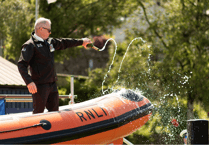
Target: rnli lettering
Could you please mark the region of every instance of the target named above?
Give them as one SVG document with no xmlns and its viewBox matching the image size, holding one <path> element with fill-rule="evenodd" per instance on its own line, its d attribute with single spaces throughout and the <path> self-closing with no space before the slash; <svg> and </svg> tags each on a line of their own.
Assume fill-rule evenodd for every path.
<svg viewBox="0 0 209 145">
<path fill-rule="evenodd" d="M 87 119 L 83 117 L 83 113 L 79 112 L 76 112 L 76 113 L 80 118 L 82 122 L 83 122 L 82 118 L 87 121 Z"/>
<path fill-rule="evenodd" d="M 86 122 L 89 118 L 89 120 L 99 118 L 105 116 L 103 115 L 107 116 L 107 114 L 104 109 L 100 107 L 100 109 L 101 109 L 103 113 L 101 115 L 101 111 L 100 114 L 95 109 L 91 108 L 90 110 L 86 110 L 82 112 L 76 112 L 76 113 L 82 122 L 85 120 Z"/>
<path fill-rule="evenodd" d="M 87 113 L 87 111 L 84 111 L 87 115 L 90 120 L 91 120 L 91 118 L 92 116 L 95 120 L 95 117 L 91 111 L 89 109 Z"/>
<path fill-rule="evenodd" d="M 102 114 L 100 115 L 96 114 L 98 113 L 93 109 L 92 109 L 95 113 L 97 116 L 98 117 L 102 117 L 103 115 Z"/>
</svg>

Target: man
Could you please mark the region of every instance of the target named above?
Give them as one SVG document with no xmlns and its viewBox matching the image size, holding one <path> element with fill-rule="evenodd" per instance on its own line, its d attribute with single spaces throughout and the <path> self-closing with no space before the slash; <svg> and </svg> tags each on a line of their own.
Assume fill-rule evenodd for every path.
<svg viewBox="0 0 209 145">
<path fill-rule="evenodd" d="M 33 103 L 33 114 L 40 113 L 44 112 L 45 107 L 50 111 L 59 111 L 59 97 L 56 82 L 57 78 L 54 66 L 54 50 L 62 50 L 71 47 L 82 45 L 86 48 L 86 44 L 92 43 L 90 39 L 86 38 L 79 39 L 61 38 L 63 39 L 49 38 L 49 36 L 51 33 L 51 20 L 44 18 L 39 18 L 35 23 L 35 32 L 32 32 L 31 37 L 28 41 L 23 44 L 19 61 L 18 62 L 18 68 L 21 75 L 25 82 L 30 93 L 32 93 Z M 28 74 L 28 66 L 30 67 L 30 71 L 31 75 Z"/>
<path fill-rule="evenodd" d="M 185 129 L 181 131 L 180 135 L 183 139 L 184 144 L 186 145 L 187 143 L 187 129 Z"/>
</svg>

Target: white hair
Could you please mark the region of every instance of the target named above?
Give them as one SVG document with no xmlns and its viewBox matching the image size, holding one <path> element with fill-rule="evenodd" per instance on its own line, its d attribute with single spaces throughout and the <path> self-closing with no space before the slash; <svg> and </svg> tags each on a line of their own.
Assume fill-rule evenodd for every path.
<svg viewBox="0 0 209 145">
<path fill-rule="evenodd" d="M 184 129 L 180 134 L 181 137 L 184 137 L 185 134 L 187 134 L 187 129 Z"/>
<path fill-rule="evenodd" d="M 40 17 L 42 18 L 38 18 L 35 23 L 34 28 L 35 29 L 40 27 L 41 26 L 46 24 L 47 21 L 51 26 L 51 20 L 46 18 Z"/>
</svg>

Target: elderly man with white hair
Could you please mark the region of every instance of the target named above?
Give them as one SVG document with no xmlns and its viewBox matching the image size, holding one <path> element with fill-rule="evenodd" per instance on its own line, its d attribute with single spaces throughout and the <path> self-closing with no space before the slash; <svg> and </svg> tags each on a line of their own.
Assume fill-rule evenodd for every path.
<svg viewBox="0 0 209 145">
<path fill-rule="evenodd" d="M 57 78 L 54 66 L 54 50 L 63 50 L 67 48 L 82 45 L 86 48 L 86 44 L 92 43 L 90 39 L 86 38 L 79 39 L 65 38 L 50 38 L 49 36 L 51 33 L 51 20 L 44 18 L 39 18 L 35 23 L 35 32 L 32 32 L 31 37 L 28 41 L 23 44 L 20 57 L 18 63 L 18 68 L 21 75 L 25 82 L 30 93 L 32 93 L 33 103 L 33 114 L 38 113 L 42 113 L 46 107 L 50 111 L 59 111 L 59 97 L 56 82 Z M 30 71 L 31 75 L 29 75 L 28 71 L 28 67 L 30 67 Z"/>
</svg>

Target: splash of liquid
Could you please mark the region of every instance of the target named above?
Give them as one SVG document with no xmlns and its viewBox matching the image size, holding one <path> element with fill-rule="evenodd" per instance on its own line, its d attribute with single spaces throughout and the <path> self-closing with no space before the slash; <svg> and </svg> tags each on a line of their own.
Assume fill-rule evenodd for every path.
<svg viewBox="0 0 209 145">
<path fill-rule="evenodd" d="M 117 48 L 117 44 L 115 40 L 111 38 L 109 39 L 108 39 L 103 47 L 100 51 L 103 51 L 105 48 L 108 42 L 111 40 L 114 42 L 115 46 L 115 50 L 112 61 L 109 67 L 108 71 L 104 77 L 104 79 L 102 83 L 102 92 L 104 95 L 106 91 L 107 93 L 108 89 L 104 91 L 103 88 L 104 84 L 108 74 L 110 71 L 114 62 L 114 61 L 116 54 Z M 133 39 L 129 44 L 123 57 L 119 67 L 118 73 L 118 77 L 115 83 L 116 84 L 117 84 L 120 78 L 120 75 L 119 75 L 121 71 L 122 65 L 128 51 L 132 43 L 136 40 L 140 40 L 144 43 L 145 43 L 147 42 L 140 37 L 137 37 Z M 112 85 L 114 86 L 110 89 L 113 89 L 115 85 Z"/>
<path fill-rule="evenodd" d="M 155 104 L 155 107 L 159 109 L 157 110 L 156 111 L 160 114 L 154 118 L 158 117 L 156 118 L 162 119 L 163 117 L 161 116 L 164 116 L 164 121 L 163 124 L 166 124 L 164 130 L 169 130 L 169 132 L 166 132 L 166 136 L 164 137 L 163 138 L 164 141 L 163 142 L 168 144 L 169 143 L 173 143 L 174 140 L 176 140 L 176 136 L 174 135 L 181 129 L 178 126 L 182 126 L 182 120 L 181 122 L 182 115 L 181 111 L 182 112 L 178 95 L 170 93 L 168 94 L 164 94 L 160 92 L 158 93 L 162 95 L 162 96 L 164 95 L 165 96 L 160 98 L 160 102 L 159 104 Z M 140 37 L 136 37 L 138 38 L 134 38 L 129 44 L 119 66 L 118 72 L 118 76 L 116 81 L 115 82 L 112 86 L 112 87 L 105 90 L 103 88 L 105 82 L 108 76 L 108 73 L 110 73 L 114 60 L 116 56 L 117 48 L 117 44 L 115 40 L 111 38 L 107 40 L 104 46 L 101 50 L 102 51 L 104 50 L 106 45 L 110 40 L 114 41 L 115 46 L 115 50 L 111 64 L 109 67 L 108 71 L 104 77 L 104 79 L 102 83 L 102 92 L 104 95 L 107 91 L 108 94 L 109 89 L 114 90 L 115 85 L 119 82 L 121 69 L 126 56 L 129 50 L 132 43 L 136 40 L 140 40 L 144 43 L 147 43 Z M 177 104 L 178 105 L 173 108 L 172 108 L 174 111 L 177 106 L 177 114 L 179 115 L 174 114 L 170 114 L 170 111 L 165 110 L 166 108 L 167 101 L 166 96 L 175 97 Z M 170 125 L 171 122 L 170 122 L 172 118 L 176 118 L 176 120 L 180 120 L 179 125 L 175 124 L 176 126 Z M 184 85 L 189 82 L 188 81 L 189 77 L 185 76 L 184 76 L 181 81 L 181 84 Z M 149 64 L 149 63 L 151 60 L 150 54 L 149 53 L 148 60 L 148 66 L 149 68 L 147 72 L 148 76 L 151 72 L 151 67 Z M 136 106 L 139 107 L 137 103 L 136 102 Z M 149 85 L 145 83 L 144 85 Z M 150 47 L 149 45 L 148 47 Z M 126 109 L 125 107 L 124 109 Z M 163 131 L 162 129 L 161 131 Z"/>
<path fill-rule="evenodd" d="M 111 38 L 107 40 L 105 44 L 101 50 L 102 52 L 104 50 L 108 42 L 111 40 L 114 42 L 115 46 L 115 50 L 113 58 L 108 70 L 108 71 L 104 77 L 104 79 L 102 83 L 102 92 L 104 95 L 107 90 L 105 91 L 103 91 L 103 85 L 105 82 L 106 77 L 107 78 L 108 73 L 109 73 L 114 62 L 114 61 L 116 54 L 117 49 L 117 45 L 116 41 L 112 38 Z"/>
</svg>

